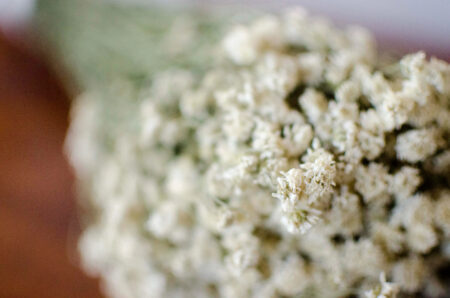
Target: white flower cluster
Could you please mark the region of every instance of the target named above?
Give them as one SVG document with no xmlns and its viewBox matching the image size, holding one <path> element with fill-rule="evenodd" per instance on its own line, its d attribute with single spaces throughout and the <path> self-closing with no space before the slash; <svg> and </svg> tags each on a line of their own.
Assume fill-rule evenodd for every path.
<svg viewBox="0 0 450 298">
<path fill-rule="evenodd" d="M 322 210 L 328 207 L 334 184 L 334 179 L 336 172 L 333 156 L 329 153 L 322 149 L 317 149 L 305 155 L 305 162 L 298 168 L 293 168 L 286 172 L 281 172 L 281 177 L 277 178 L 278 185 L 277 192 L 272 195 L 280 200 L 283 212 L 283 216 L 282 221 L 290 233 L 304 233 L 310 229 L 318 220 Z"/>
<path fill-rule="evenodd" d="M 397 286 L 391 283 L 387 282 L 384 273 L 382 273 L 380 277 L 380 283 L 377 287 L 366 292 L 365 294 L 367 298 L 389 298 L 396 297 L 399 290 Z"/>
<path fill-rule="evenodd" d="M 163 71 L 152 79 L 150 86 L 127 96 L 117 93 L 108 96 L 123 96 L 121 102 L 91 99 L 101 96 L 93 92 L 77 100 L 68 141 L 70 155 L 94 216 L 79 242 L 84 262 L 90 271 L 103 277 L 108 294 L 113 297 L 342 297 L 349 295 L 372 297 L 395 297 L 396 293 L 427 295 L 435 298 L 449 293 L 440 273 L 450 260 L 450 192 L 448 184 L 450 154 L 448 138 L 450 131 L 450 65 L 433 57 L 429 62 L 423 53 L 408 55 L 397 63 L 385 64 L 377 55 L 372 37 L 362 28 L 337 29 L 323 19 L 311 17 L 302 9 L 294 9 L 280 17 L 266 16 L 249 25 L 236 27 L 224 38 L 217 51 L 217 61 L 202 75 L 179 69 Z"/>
</svg>

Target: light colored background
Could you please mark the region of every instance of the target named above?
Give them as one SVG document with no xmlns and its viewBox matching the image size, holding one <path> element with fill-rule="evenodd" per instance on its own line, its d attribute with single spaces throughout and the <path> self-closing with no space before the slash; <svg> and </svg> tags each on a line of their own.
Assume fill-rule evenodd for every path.
<svg viewBox="0 0 450 298">
<path fill-rule="evenodd" d="M 195 5 L 204 7 L 227 6 L 247 6 L 277 10 L 290 6 L 300 5 L 317 14 L 325 15 L 339 24 L 358 24 L 366 27 L 373 31 L 384 47 L 399 49 L 408 52 L 422 49 L 430 53 L 446 58 L 450 58 L 450 0 L 378 0 L 374 1 L 352 0 L 103 0 L 110 1 L 147 4 L 155 2 L 173 5 Z M 0 25 L 3 29 L 8 31 L 25 23 L 31 17 L 34 0 L 0 0 Z"/>
<path fill-rule="evenodd" d="M 32 0 L 0 0 L 0 26 L 9 28 L 20 25 L 26 21 L 31 15 L 34 1 Z"/>
</svg>

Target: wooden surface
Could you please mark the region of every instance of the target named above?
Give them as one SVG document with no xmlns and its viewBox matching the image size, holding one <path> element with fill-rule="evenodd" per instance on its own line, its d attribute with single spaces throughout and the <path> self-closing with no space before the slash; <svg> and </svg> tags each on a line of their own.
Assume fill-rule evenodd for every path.
<svg viewBox="0 0 450 298">
<path fill-rule="evenodd" d="M 46 297 L 50 298 L 81 297 L 85 298 L 100 297 L 97 281 L 85 276 L 78 266 L 76 254 L 76 234 L 78 230 L 75 199 L 72 191 L 73 181 L 69 168 L 62 153 L 63 140 L 67 125 L 68 101 L 55 79 L 42 62 L 22 47 L 12 45 L 0 32 L 0 297 L 11 298 Z"/>
</svg>

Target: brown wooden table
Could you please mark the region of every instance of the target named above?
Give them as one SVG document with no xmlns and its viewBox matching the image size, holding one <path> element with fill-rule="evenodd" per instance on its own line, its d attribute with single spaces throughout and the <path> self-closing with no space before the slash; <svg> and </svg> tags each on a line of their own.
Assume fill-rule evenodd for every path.
<svg viewBox="0 0 450 298">
<path fill-rule="evenodd" d="M 76 205 L 73 193 L 73 177 L 61 151 L 67 125 L 68 101 L 60 86 L 43 62 L 23 47 L 15 45 L 9 41 L 0 32 L 0 298 L 32 298 L 101 297 L 97 281 L 85 276 L 78 266 L 76 250 L 76 235 L 79 230 L 76 213 Z"/>
</svg>

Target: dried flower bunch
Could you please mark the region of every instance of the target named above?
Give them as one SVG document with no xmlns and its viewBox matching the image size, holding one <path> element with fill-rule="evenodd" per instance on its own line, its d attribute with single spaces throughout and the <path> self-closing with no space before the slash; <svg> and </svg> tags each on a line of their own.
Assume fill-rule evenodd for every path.
<svg viewBox="0 0 450 298">
<path fill-rule="evenodd" d="M 84 264 L 92 272 L 101 276 L 111 297 L 342 297 L 353 295 L 364 297 L 391 297 L 417 294 L 432 297 L 448 295 L 443 273 L 450 260 L 450 197 L 449 180 L 450 158 L 449 142 L 450 122 L 450 65 L 435 58 L 428 60 L 422 52 L 405 56 L 397 62 L 385 63 L 376 52 L 375 43 L 368 31 L 355 27 L 338 29 L 323 19 L 310 16 L 302 9 L 292 9 L 280 16 L 264 16 L 248 24 L 236 26 L 211 50 L 215 59 L 200 74 L 187 68 L 171 68 L 155 74 L 150 82 L 137 90 L 123 81 L 114 84 L 109 92 L 86 91 L 74 104 L 72 123 L 67 143 L 70 157 L 95 216 L 79 241 Z"/>
</svg>

